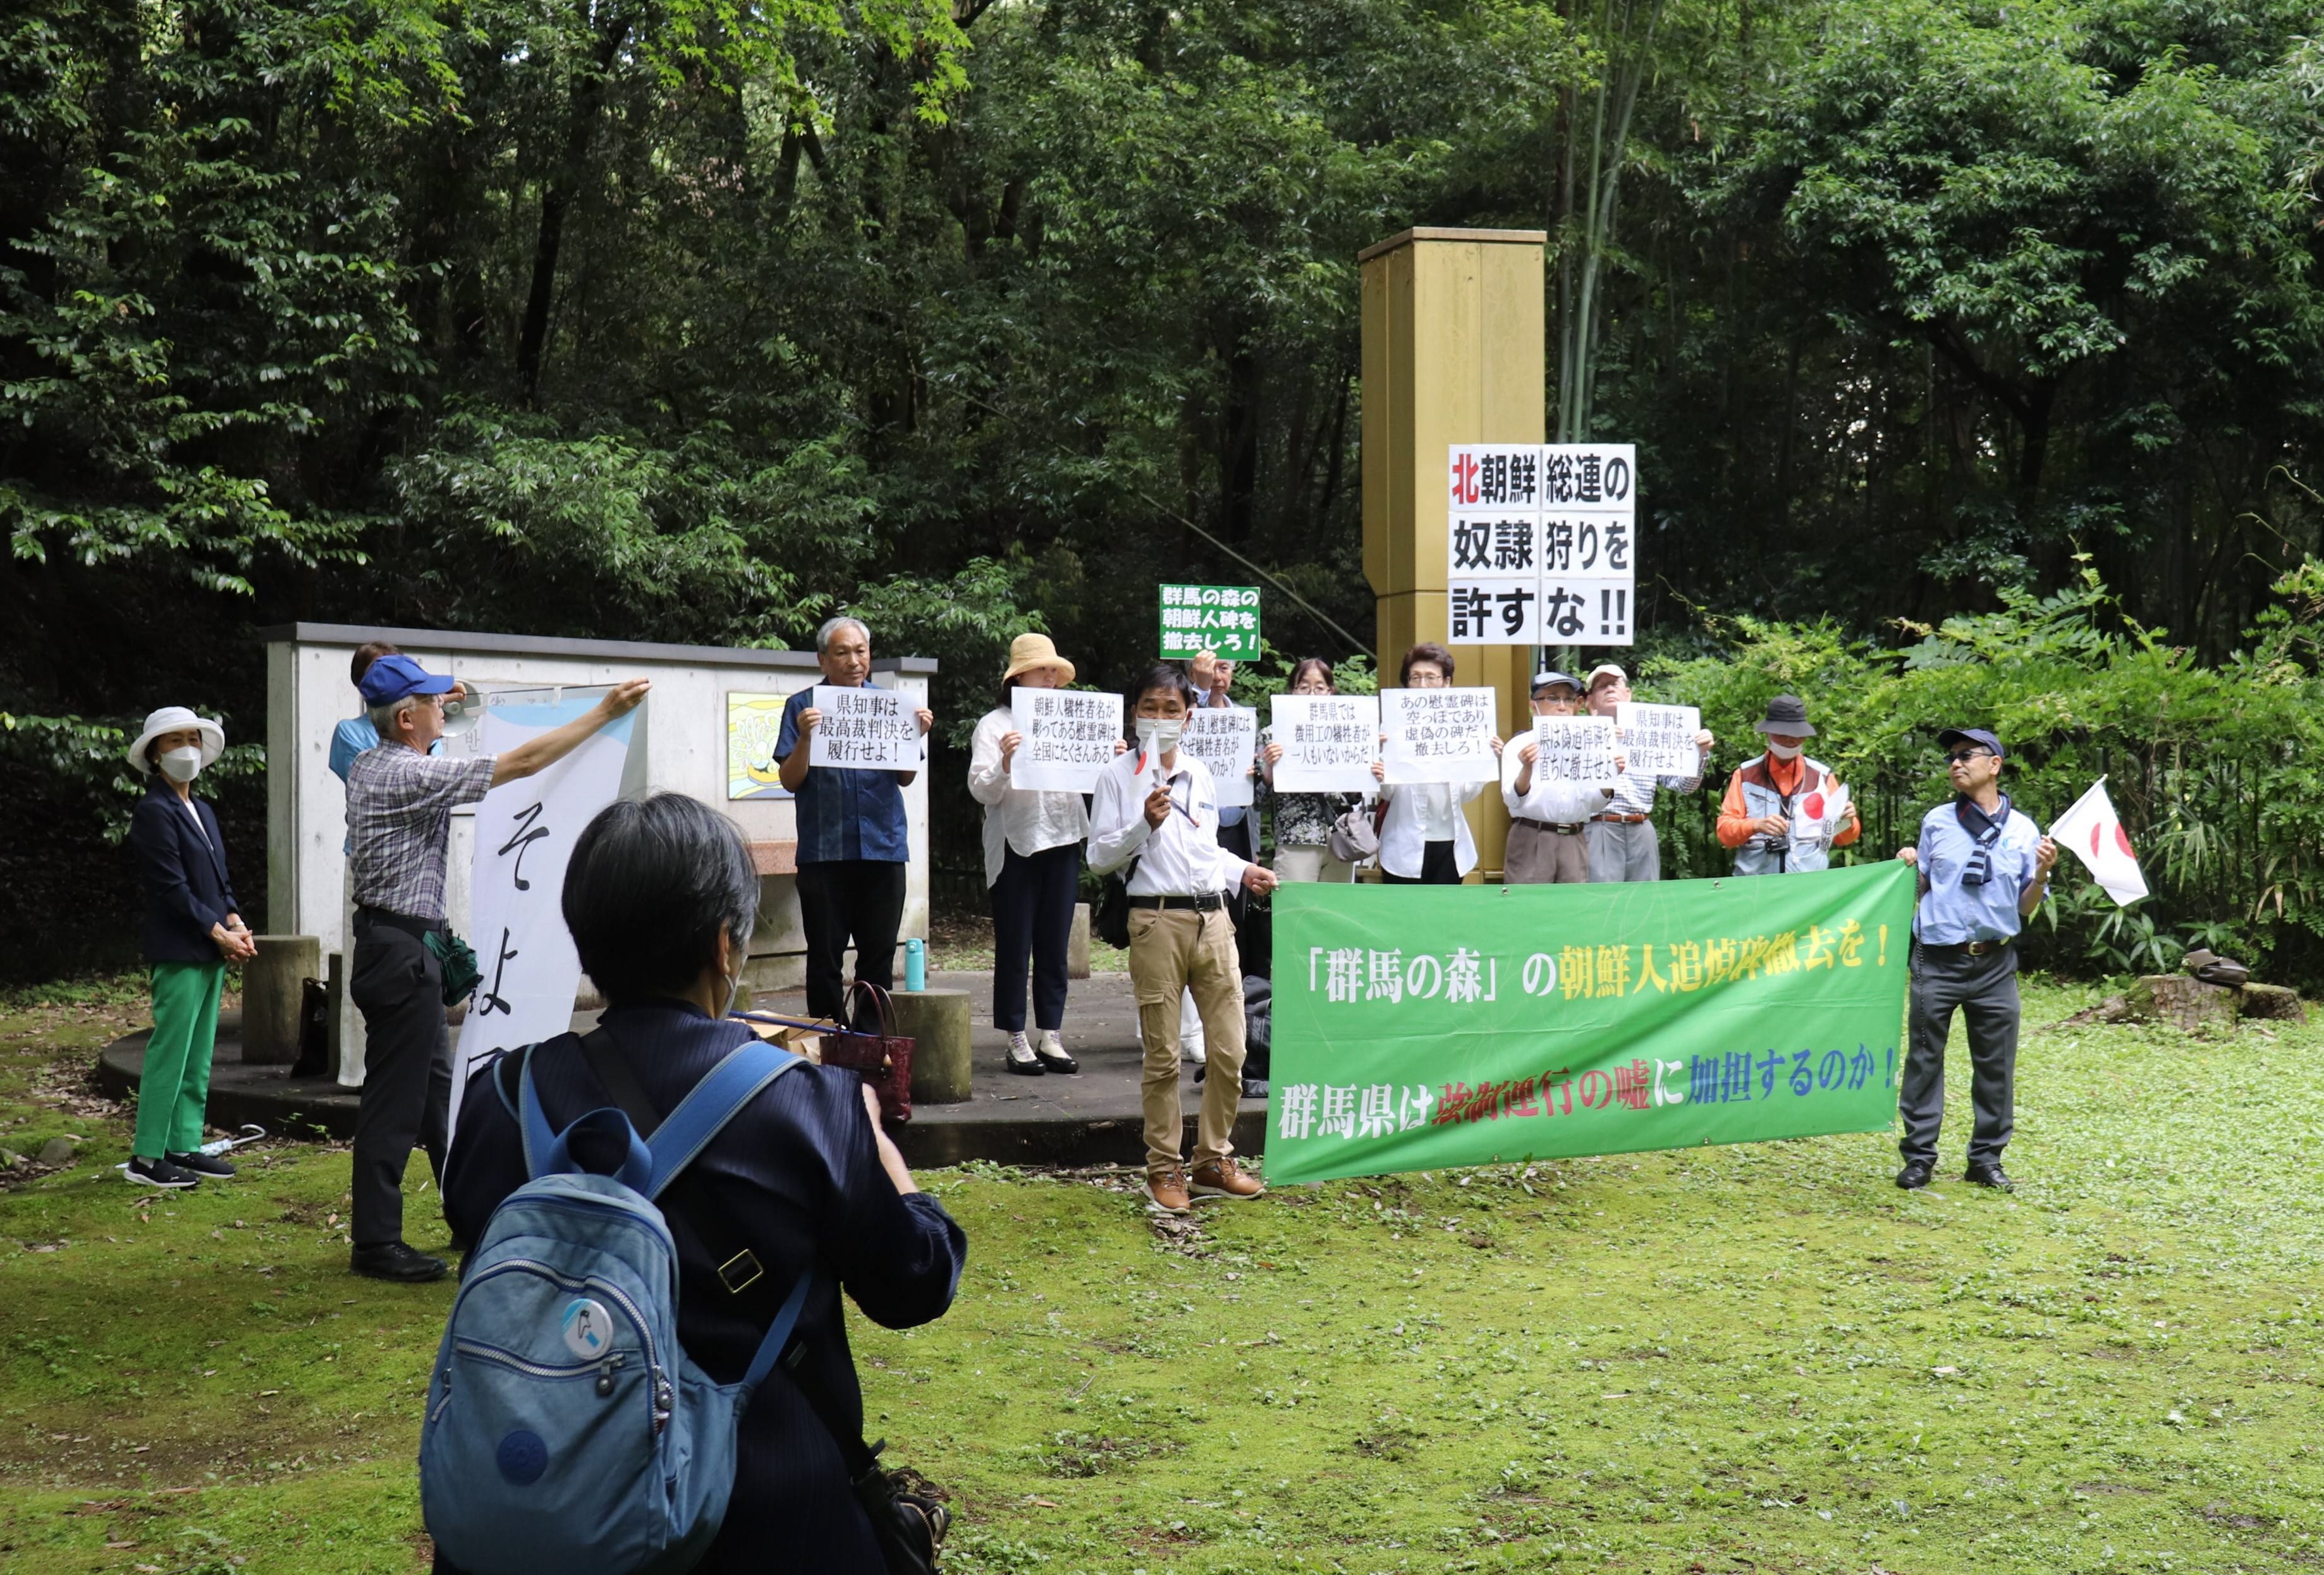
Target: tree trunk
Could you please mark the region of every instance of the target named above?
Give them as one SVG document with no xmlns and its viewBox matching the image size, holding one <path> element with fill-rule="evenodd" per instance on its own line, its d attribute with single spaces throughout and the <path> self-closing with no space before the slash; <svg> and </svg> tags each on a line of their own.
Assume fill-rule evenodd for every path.
<svg viewBox="0 0 2324 1575">
<path fill-rule="evenodd" d="M 567 131 L 560 159 L 543 194 L 530 284 L 520 338 L 516 371 L 526 404 L 538 404 L 538 387 L 555 289 L 563 234 L 568 210 L 586 175 L 586 163 L 609 77 L 630 27 L 626 18 L 610 22 L 590 62 L 576 70 L 570 90 Z"/>
</svg>

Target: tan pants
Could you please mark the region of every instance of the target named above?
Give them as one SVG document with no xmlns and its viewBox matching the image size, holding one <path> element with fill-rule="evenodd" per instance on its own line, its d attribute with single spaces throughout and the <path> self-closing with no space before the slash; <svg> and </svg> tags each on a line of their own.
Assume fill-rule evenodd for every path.
<svg viewBox="0 0 2324 1575">
<path fill-rule="evenodd" d="M 1332 857 L 1327 847 L 1283 844 L 1277 848 L 1274 869 L 1281 880 L 1296 882 L 1347 884 L 1351 882 L 1352 870 L 1351 864 Z"/>
<path fill-rule="evenodd" d="M 1554 883 L 1587 883 L 1591 880 L 1588 846 L 1583 833 L 1561 834 L 1527 820 L 1513 820 L 1508 835 L 1505 856 L 1505 884 Z"/>
<path fill-rule="evenodd" d="M 1209 912 L 1133 908 L 1130 915 L 1130 972 L 1138 1009 L 1143 1052 L 1142 1106 L 1149 1173 L 1180 1165 L 1184 1120 L 1180 1090 L 1180 1005 L 1183 993 L 1191 991 L 1204 1029 L 1206 1069 L 1192 1163 L 1196 1165 L 1231 1154 L 1231 1133 L 1240 1099 L 1240 1075 L 1245 1055 L 1245 1005 L 1233 927 L 1223 909 Z"/>
</svg>

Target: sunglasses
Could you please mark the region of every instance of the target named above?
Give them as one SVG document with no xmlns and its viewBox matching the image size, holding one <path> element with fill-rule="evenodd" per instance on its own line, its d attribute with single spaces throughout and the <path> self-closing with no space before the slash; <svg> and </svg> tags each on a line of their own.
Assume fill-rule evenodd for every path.
<svg viewBox="0 0 2324 1575">
<path fill-rule="evenodd" d="M 1991 757 L 1991 751 L 1981 749 L 1969 749 L 1957 751 L 1948 753 L 1944 758 L 1950 763 L 1961 763 Z"/>
</svg>

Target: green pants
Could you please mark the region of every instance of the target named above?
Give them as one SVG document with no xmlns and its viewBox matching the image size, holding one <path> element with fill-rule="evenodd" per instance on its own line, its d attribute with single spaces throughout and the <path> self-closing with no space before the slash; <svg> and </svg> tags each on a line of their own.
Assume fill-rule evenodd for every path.
<svg viewBox="0 0 2324 1575">
<path fill-rule="evenodd" d="M 208 963 L 155 962 L 152 973 L 153 1028 L 146 1049 L 140 1086 L 134 1154 L 147 1158 L 192 1151 L 201 1144 L 225 965 L 221 961 Z"/>
</svg>

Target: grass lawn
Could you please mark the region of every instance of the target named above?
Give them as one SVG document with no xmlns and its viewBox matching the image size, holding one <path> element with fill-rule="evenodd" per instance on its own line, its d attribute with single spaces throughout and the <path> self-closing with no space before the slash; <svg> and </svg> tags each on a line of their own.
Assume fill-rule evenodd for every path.
<svg viewBox="0 0 2324 1575">
<path fill-rule="evenodd" d="M 1924 1195 L 1896 1192 L 1890 1140 L 1876 1135 L 1293 1188 L 1158 1234 L 1121 1176 L 1038 1177 L 979 1167 L 927 1176 L 969 1231 L 972 1264 L 955 1310 L 928 1330 L 859 1334 L 874 1429 L 955 1496 L 954 1571 L 1502 1570 L 2275 1570 L 2323 1566 L 2324 1227 L 2313 1204 L 2324 1111 L 2324 1027 L 2202 1036 L 2064 1023 L 2096 990 L 2029 986 L 2014 1199 L 1960 1184 L 1960 1129 L 1949 1127 L 1944 1182 Z M 0 1009 L 0 1147 L 23 1150 L 67 1131 L 90 1139 L 78 1164 L 51 1174 L 18 1166 L 0 1200 L 0 1570 L 410 1571 L 424 1563 L 413 1468 L 419 1397 L 451 1288 L 390 1289 L 344 1273 L 345 1149 L 285 1145 L 259 1156 L 238 1182 L 164 1200 L 133 1193 L 110 1168 L 128 1152 L 124 1116 L 85 1092 L 92 1050 L 137 1017 L 135 995 Z M 430 1192 L 415 1199 L 414 1240 L 443 1241 Z"/>
</svg>

